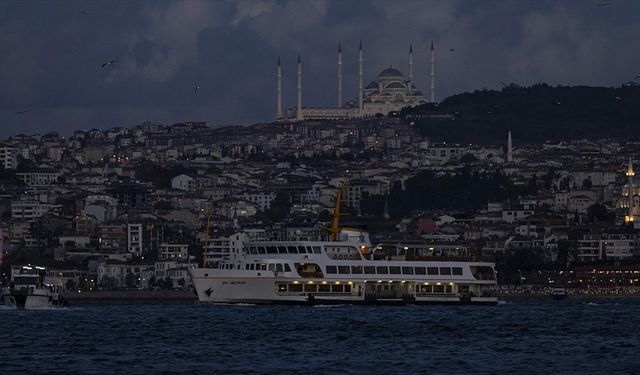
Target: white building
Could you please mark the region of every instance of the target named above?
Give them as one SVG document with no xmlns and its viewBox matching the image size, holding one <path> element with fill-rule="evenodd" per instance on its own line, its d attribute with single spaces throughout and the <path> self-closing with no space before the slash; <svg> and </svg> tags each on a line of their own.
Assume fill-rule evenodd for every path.
<svg viewBox="0 0 640 375">
<path fill-rule="evenodd" d="M 0 146 L 0 165 L 5 169 L 14 169 L 17 167 L 18 161 L 17 157 L 19 152 L 19 150 L 15 148 L 11 147 L 4 146 Z"/>
<path fill-rule="evenodd" d="M 43 216 L 51 210 L 55 208 L 62 207 L 46 203 L 41 202 L 33 199 L 19 199 L 11 202 L 11 216 L 12 220 L 21 220 L 29 222 L 34 222 L 36 218 Z"/>
<path fill-rule="evenodd" d="M 142 224 L 127 224 L 127 236 L 128 238 L 127 242 L 127 246 L 128 252 L 139 255 L 142 251 L 143 244 L 142 239 L 143 238 L 142 231 Z"/>
<path fill-rule="evenodd" d="M 256 204 L 261 211 L 264 211 L 270 208 L 271 204 L 276 197 L 276 193 L 267 191 L 258 191 L 256 192 L 246 192 L 241 194 L 235 195 L 236 197 Z"/>
<path fill-rule="evenodd" d="M 185 174 L 181 174 L 171 179 L 171 188 L 186 191 L 195 191 L 196 187 L 196 183 L 195 179 Z"/>
<path fill-rule="evenodd" d="M 185 244 L 177 244 L 161 243 L 158 256 L 160 260 L 187 260 L 188 254 L 189 245 Z"/>
<path fill-rule="evenodd" d="M 57 180 L 60 175 L 59 173 L 54 171 L 42 170 L 43 171 L 25 172 L 16 174 L 26 185 L 31 186 L 49 186 L 58 181 Z"/>
</svg>

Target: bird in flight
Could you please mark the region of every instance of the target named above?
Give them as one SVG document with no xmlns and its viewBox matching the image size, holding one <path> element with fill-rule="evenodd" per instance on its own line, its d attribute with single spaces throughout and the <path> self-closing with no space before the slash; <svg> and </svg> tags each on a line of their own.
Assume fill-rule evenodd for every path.
<svg viewBox="0 0 640 375">
<path fill-rule="evenodd" d="M 103 68 L 110 65 L 114 64 L 118 62 L 118 60 L 111 60 L 111 61 L 103 63 L 101 66 L 101 68 Z"/>
<path fill-rule="evenodd" d="M 20 115 L 21 114 L 25 114 L 31 112 L 27 110 L 24 110 L 22 111 L 15 112 Z"/>
<path fill-rule="evenodd" d="M 452 48 L 451 47 L 450 52 L 454 52 L 454 49 Z"/>
<path fill-rule="evenodd" d="M 603 2 L 605 3 L 598 3 L 597 6 L 600 7 L 604 7 L 609 6 L 612 4 L 608 2 Z"/>
<path fill-rule="evenodd" d="M 195 84 L 194 87 L 194 94 L 197 94 L 199 87 L 199 85 Z"/>
</svg>

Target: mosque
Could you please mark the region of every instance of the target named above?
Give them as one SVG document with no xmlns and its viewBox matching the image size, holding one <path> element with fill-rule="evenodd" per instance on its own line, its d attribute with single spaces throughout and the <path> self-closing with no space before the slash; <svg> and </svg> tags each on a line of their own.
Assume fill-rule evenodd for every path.
<svg viewBox="0 0 640 375">
<path fill-rule="evenodd" d="M 385 69 L 377 75 L 376 79 L 367 85 L 363 87 L 363 53 L 362 42 L 359 46 L 358 57 L 358 97 L 343 103 L 342 66 L 342 49 L 340 44 L 338 47 L 337 60 L 337 106 L 326 108 L 302 107 L 302 60 L 298 55 L 297 68 L 297 106 L 284 112 L 282 97 L 282 67 L 279 58 L 277 65 L 277 95 L 276 120 L 293 122 L 305 120 L 358 118 L 369 117 L 379 114 L 387 115 L 390 111 L 398 111 L 407 106 L 415 106 L 435 101 L 435 66 L 434 45 L 431 41 L 430 75 L 429 86 L 430 97 L 428 102 L 422 92 L 414 85 L 413 64 L 413 47 L 409 46 L 409 73 L 407 77 L 399 70 L 392 67 Z"/>
</svg>

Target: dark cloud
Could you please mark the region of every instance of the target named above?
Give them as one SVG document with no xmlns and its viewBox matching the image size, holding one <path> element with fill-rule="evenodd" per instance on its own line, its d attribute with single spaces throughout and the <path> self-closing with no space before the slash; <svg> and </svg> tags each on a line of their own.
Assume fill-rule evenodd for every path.
<svg viewBox="0 0 640 375">
<path fill-rule="evenodd" d="M 429 41 L 435 39 L 437 50 L 437 94 L 439 98 L 462 91 L 500 87 L 501 82 L 603 85 L 616 86 L 640 74 L 637 70 L 640 52 L 635 46 L 640 35 L 640 1 L 611 1 L 611 6 L 598 8 L 597 3 L 585 0 L 567 1 L 308 1 L 297 1 L 181 2 L 39 2 L 0 1 L 0 136 L 56 130 L 65 133 L 77 128 L 129 126 L 150 120 L 168 123 L 185 120 L 206 120 L 211 126 L 272 120 L 275 96 L 275 61 L 279 55 L 283 60 L 285 105 L 293 106 L 295 95 L 295 60 L 299 52 L 303 59 L 304 104 L 310 106 L 335 105 L 335 54 L 338 41 L 343 43 L 345 97 L 355 96 L 357 43 L 362 40 L 365 47 L 365 74 L 368 81 L 389 64 L 406 72 L 408 43 L 414 44 L 416 85 L 426 89 Z M 101 69 L 100 64 L 115 59 L 119 62 Z M 26 110 L 31 112 L 19 116 L 16 112 Z M 201 86 L 195 95 L 193 84 Z"/>
</svg>

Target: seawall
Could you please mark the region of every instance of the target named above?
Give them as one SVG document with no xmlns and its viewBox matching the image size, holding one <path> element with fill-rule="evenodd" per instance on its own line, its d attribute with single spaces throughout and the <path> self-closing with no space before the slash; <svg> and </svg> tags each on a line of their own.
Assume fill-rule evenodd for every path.
<svg viewBox="0 0 640 375">
<path fill-rule="evenodd" d="M 112 300 L 193 300 L 197 300 L 195 293 L 191 290 L 161 290 L 157 291 L 149 290 L 125 290 L 121 291 L 95 291 L 75 293 L 68 293 L 64 295 L 65 299 L 69 301 L 89 301 Z"/>
</svg>

